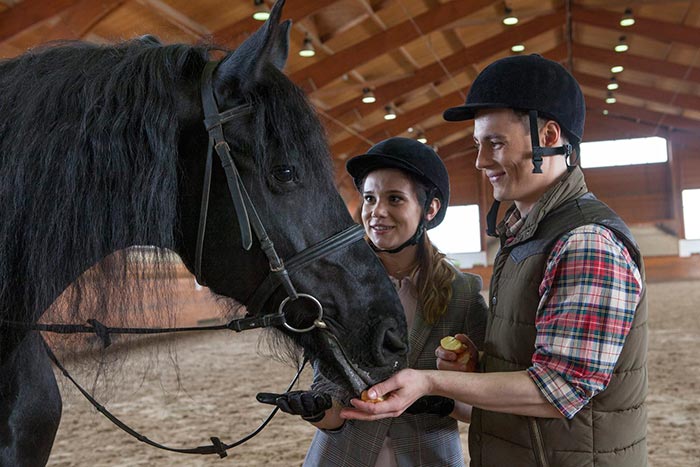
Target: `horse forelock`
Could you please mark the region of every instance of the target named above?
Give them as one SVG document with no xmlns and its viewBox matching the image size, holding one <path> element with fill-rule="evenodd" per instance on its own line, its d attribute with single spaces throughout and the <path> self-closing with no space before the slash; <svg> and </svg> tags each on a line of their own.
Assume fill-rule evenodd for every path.
<svg viewBox="0 0 700 467">
<path fill-rule="evenodd" d="M 198 73 L 207 57 L 206 48 L 181 45 L 163 46 L 151 41 L 134 40 L 109 47 L 78 42 L 62 43 L 28 52 L 16 58 L 0 62 L 0 186 L 0 203 L 5 207 L 0 228 L 0 319 L 32 321 L 47 307 L 76 276 L 108 254 L 132 245 L 155 245 L 156 249 L 112 255 L 107 263 L 98 266 L 76 284 L 78 289 L 66 295 L 71 303 L 91 302 L 92 312 L 107 312 L 98 308 L 118 302 L 109 312 L 127 311 L 142 297 L 137 293 L 127 295 L 140 287 L 134 284 L 122 290 L 124 284 L 155 268 L 168 275 L 170 261 L 153 261 L 154 257 L 162 258 L 173 245 L 177 195 L 177 142 L 181 132 L 177 120 L 177 87 L 185 79 L 198 86 Z M 67 314 L 75 313 L 81 307 L 65 305 Z"/>
<path fill-rule="evenodd" d="M 313 109 L 302 90 L 289 80 L 270 63 L 261 81 L 257 83 L 250 98 L 254 108 L 254 154 L 260 175 L 264 177 L 275 163 L 286 163 L 296 166 L 302 173 L 313 177 L 314 183 L 306 184 L 305 189 L 324 191 L 332 189 L 333 181 L 330 153 L 324 130 Z M 283 156 L 274 155 L 270 143 L 271 139 L 278 144 Z"/>
</svg>

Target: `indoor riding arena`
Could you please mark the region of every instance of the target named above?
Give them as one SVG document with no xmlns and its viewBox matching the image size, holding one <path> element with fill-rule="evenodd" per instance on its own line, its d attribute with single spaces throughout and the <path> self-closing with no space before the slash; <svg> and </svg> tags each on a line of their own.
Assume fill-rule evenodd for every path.
<svg viewBox="0 0 700 467">
<path fill-rule="evenodd" d="M 494 199 L 487 175 L 475 169 L 474 121 L 448 122 L 443 119 L 443 110 L 463 104 L 476 75 L 494 60 L 518 54 L 539 54 L 566 67 L 579 82 L 585 98 L 585 130 L 579 160 L 588 188 L 628 224 L 644 258 L 648 311 L 647 455 L 651 467 L 696 467 L 700 465 L 700 139 L 700 0 L 286 0 L 280 20 L 292 19 L 284 74 L 306 94 L 327 139 L 335 186 L 350 214 L 357 215 L 362 200 L 345 168 L 346 161 L 392 135 L 415 139 L 434 148 L 448 169 L 451 191 L 446 221 L 429 236 L 460 270 L 480 275 L 486 300 L 499 242 L 486 235 L 486 218 Z M 288 359 L 274 330 L 197 330 L 192 328 L 217 327 L 245 314 L 246 308 L 221 299 L 195 281 L 194 267 L 170 252 L 152 256 L 172 271 L 172 277 L 162 280 L 167 293 L 144 297 L 141 307 L 127 310 L 133 320 L 118 321 L 141 327 L 188 327 L 187 331 L 144 336 L 113 335 L 105 350 L 105 333 L 74 335 L 42 331 L 42 336 L 71 376 L 102 406 L 130 428 L 120 429 L 86 399 L 57 366 L 53 366 L 62 401 L 62 416 L 47 465 L 51 467 L 301 466 L 316 428 L 300 418 L 279 411 L 259 434 L 227 451 L 226 457 L 172 452 L 218 443 L 231 444 L 257 430 L 274 407 L 256 401 L 258 392 L 285 393 L 296 374 L 296 363 Z M 214 44 L 214 60 L 239 46 L 261 27 L 276 0 L 0 0 L 0 74 L 4 63 L 52 41 L 79 40 L 106 46 L 152 34 L 164 44 Z M 66 323 L 61 311 L 74 290 L 69 286 L 40 320 L 40 324 Z M 314 209 L 309 209 L 289 226 L 324 224 Z M 147 280 L 159 288 L 161 267 L 157 265 L 129 280 Z M 291 389 L 309 389 L 313 372 L 309 364 Z M 465 462 L 469 465 L 468 424 L 459 423 Z M 134 244 L 128 250 L 148 259 L 153 245 Z M 80 283 L 90 285 L 93 268 L 82 274 Z M 0 140 L 10 126 L 0 114 Z M 3 218 L 18 207 L 3 205 Z M 196 215 L 190 231 L 199 239 Z M 6 420 L 0 419 L 0 441 L 4 435 Z M 237 236 L 239 217 L 229 223 Z M 213 189 L 212 210 L 220 204 Z M 500 220 L 508 206 L 505 202 L 498 211 Z M 5 412 L 5 401 L 0 399 L 0 418 Z M 9 156 L 0 152 L 3 169 Z M 172 449 L 166 450 L 147 445 L 157 443 Z M 210 217 L 207 235 L 214 235 Z M 0 333 L 6 324 L 0 314 Z M 49 102 L 43 112 L 53 112 Z"/>
</svg>

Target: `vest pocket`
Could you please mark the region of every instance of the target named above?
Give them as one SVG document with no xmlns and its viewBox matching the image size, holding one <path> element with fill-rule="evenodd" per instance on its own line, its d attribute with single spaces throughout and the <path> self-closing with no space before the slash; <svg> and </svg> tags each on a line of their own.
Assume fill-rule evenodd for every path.
<svg viewBox="0 0 700 467">
<path fill-rule="evenodd" d="M 537 420 L 533 417 L 529 417 L 528 422 L 533 452 L 536 462 L 538 467 L 549 467 L 549 463 L 547 457 L 545 449 L 544 442 Z"/>
</svg>

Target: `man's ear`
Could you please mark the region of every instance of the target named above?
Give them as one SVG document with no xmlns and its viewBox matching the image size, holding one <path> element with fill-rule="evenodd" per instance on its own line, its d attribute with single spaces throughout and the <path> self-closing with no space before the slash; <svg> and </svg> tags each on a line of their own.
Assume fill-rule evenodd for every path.
<svg viewBox="0 0 700 467">
<path fill-rule="evenodd" d="M 540 131 L 540 145 L 544 147 L 550 147 L 557 146 L 561 145 L 559 141 L 561 136 L 561 127 L 556 121 L 552 120 L 548 120 L 545 124 Z"/>
</svg>

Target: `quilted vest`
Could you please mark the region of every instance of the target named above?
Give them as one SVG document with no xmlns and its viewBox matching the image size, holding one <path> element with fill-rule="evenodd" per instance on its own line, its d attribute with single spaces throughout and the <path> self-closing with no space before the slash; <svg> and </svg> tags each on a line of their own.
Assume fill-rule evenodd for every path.
<svg viewBox="0 0 700 467">
<path fill-rule="evenodd" d="M 643 467 L 647 465 L 645 396 L 647 392 L 647 323 L 646 290 L 645 284 L 640 302 L 610 383 L 570 420 L 529 417 L 493 412 L 474 408 L 469 433 L 471 467 L 539 466 L 544 467 Z M 577 168 L 543 196 L 530 213 L 513 241 L 505 246 L 505 238 L 501 238 L 501 248 L 495 260 L 490 290 L 490 303 L 482 372 L 520 371 L 530 367 L 536 338 L 535 319 L 540 298 L 538 290 L 550 251 L 561 236 L 581 225 L 598 224 L 607 227 L 624 243 L 640 271 L 644 285 L 644 268 L 640 252 L 627 226 L 613 211 L 587 191 L 581 170 Z"/>
</svg>

